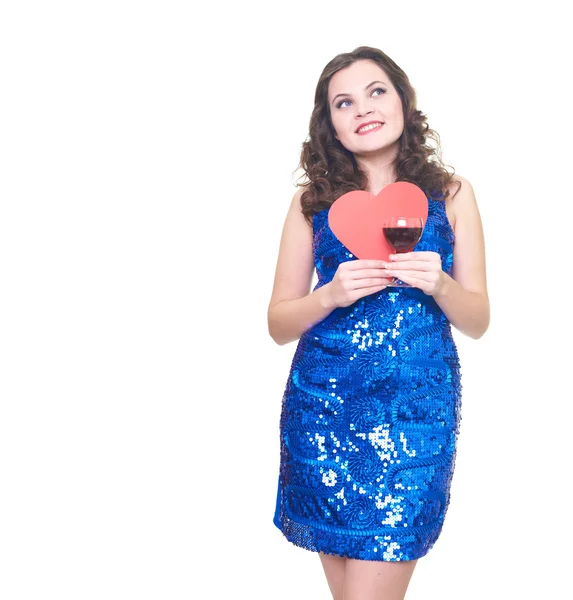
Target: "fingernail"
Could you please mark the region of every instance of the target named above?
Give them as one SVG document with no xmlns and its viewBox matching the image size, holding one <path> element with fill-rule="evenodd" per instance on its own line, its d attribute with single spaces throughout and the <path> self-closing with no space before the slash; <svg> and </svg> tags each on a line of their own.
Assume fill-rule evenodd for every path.
<svg viewBox="0 0 573 600">
<path fill-rule="evenodd" d="M 395 255 L 393 254 L 392 253 L 389 257 L 390 260 L 394 260 L 395 259 Z"/>
</svg>

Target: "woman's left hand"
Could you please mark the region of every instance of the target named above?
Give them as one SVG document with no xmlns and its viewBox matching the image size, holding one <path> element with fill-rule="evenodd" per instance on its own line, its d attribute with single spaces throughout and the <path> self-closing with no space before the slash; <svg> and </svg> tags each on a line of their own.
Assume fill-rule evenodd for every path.
<svg viewBox="0 0 573 600">
<path fill-rule="evenodd" d="M 385 264 L 388 274 L 394 276 L 413 287 L 419 288 L 427 294 L 433 296 L 442 290 L 446 280 L 446 275 L 442 268 L 440 255 L 436 252 L 428 251 L 421 251 L 396 254 L 391 255 L 391 260 Z"/>
</svg>

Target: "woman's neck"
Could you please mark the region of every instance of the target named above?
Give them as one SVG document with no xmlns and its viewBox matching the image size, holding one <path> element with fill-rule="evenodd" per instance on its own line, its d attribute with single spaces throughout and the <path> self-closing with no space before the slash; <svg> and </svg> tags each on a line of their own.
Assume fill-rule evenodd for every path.
<svg viewBox="0 0 573 600">
<path fill-rule="evenodd" d="M 375 195 L 376 195 L 386 186 L 396 181 L 397 177 L 394 167 L 394 162 L 396 157 L 395 150 L 390 153 L 388 148 L 386 151 L 376 156 L 363 155 L 359 156 L 355 156 L 357 163 L 361 170 L 366 174 L 368 182 L 366 190 Z"/>
</svg>

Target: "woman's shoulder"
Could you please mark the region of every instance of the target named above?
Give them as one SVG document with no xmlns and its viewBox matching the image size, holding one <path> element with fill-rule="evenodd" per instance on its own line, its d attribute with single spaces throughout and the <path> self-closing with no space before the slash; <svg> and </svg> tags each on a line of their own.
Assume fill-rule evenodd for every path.
<svg viewBox="0 0 573 600">
<path fill-rule="evenodd" d="M 448 195 L 446 199 L 446 213 L 452 229 L 455 229 L 456 222 L 464 210 L 464 205 L 471 201 L 472 196 L 475 198 L 471 183 L 464 177 L 455 173 L 451 178 L 446 188 Z"/>
<path fill-rule="evenodd" d="M 468 179 L 460 175 L 456 174 L 452 176 L 447 188 L 449 192 L 448 201 L 450 201 L 454 207 L 469 202 L 475 201 L 475 193 L 472 185 Z"/>
<path fill-rule="evenodd" d="M 477 205 L 475 194 L 473 187 L 469 180 L 461 175 L 456 174 L 451 177 L 448 187 L 449 195 L 446 201 L 446 208 L 449 220 L 454 228 L 456 221 L 469 213 L 472 213 Z"/>
<path fill-rule="evenodd" d="M 458 174 L 453 174 L 451 178 L 447 187 L 447 191 L 450 193 L 450 197 L 454 198 L 458 196 L 458 194 L 467 189 L 468 187 L 471 188 L 471 184 L 468 179 Z"/>
<path fill-rule="evenodd" d="M 308 185 L 302 185 L 298 184 L 292 197 L 291 202 L 291 208 L 295 208 L 301 211 L 302 209 L 301 201 L 301 197 L 308 187 Z"/>
<path fill-rule="evenodd" d="M 307 184 L 297 184 L 295 193 L 295 197 L 300 201 L 300 199 L 304 192 L 309 188 L 310 184 L 306 183 Z"/>
<path fill-rule="evenodd" d="M 312 229 L 312 219 L 305 217 L 305 212 L 303 209 L 302 196 L 308 187 L 308 184 L 301 185 L 299 184 L 293 194 L 290 204 L 287 217 L 292 222 L 298 223 L 301 227 L 305 224 L 305 229 L 309 228 Z"/>
<path fill-rule="evenodd" d="M 312 217 L 304 217 L 304 215 L 308 213 L 303 209 L 305 208 L 302 203 L 302 197 L 305 191 L 309 188 L 309 184 L 298 184 L 292 198 L 291 205 L 291 210 L 295 211 L 301 214 L 308 226 L 312 224 Z"/>
</svg>

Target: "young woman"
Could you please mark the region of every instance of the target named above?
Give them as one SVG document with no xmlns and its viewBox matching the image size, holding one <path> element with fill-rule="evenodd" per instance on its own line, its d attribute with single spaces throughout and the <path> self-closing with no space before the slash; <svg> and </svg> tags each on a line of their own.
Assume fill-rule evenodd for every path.
<svg viewBox="0 0 573 600">
<path fill-rule="evenodd" d="M 415 92 L 401 68 L 379 49 L 364 47 L 337 56 L 325 66 L 317 85 L 308 141 L 304 143 L 300 162 L 308 180 L 295 193 L 284 224 L 268 317 L 269 333 L 279 345 L 299 339 L 286 386 L 280 418 L 280 470 L 274 523 L 290 542 L 319 554 L 334 600 L 403 599 L 417 560 L 430 550 L 440 535 L 449 501 L 461 415 L 461 391 L 459 361 L 450 325 L 472 338 L 480 338 L 489 326 L 489 304 L 486 283 L 483 231 L 473 189 L 465 178 L 448 173 L 436 151 L 425 143 L 434 133 L 426 123 L 426 117 L 417 109 Z M 428 216 L 421 239 L 412 252 L 391 256 L 389 261 L 358 259 L 335 237 L 328 224 L 328 208 L 342 193 L 362 189 L 375 195 L 395 181 L 409 181 L 424 190 L 428 201 Z M 395 276 L 412 287 L 390 286 Z M 310 292 L 314 268 L 319 280 Z"/>
</svg>

